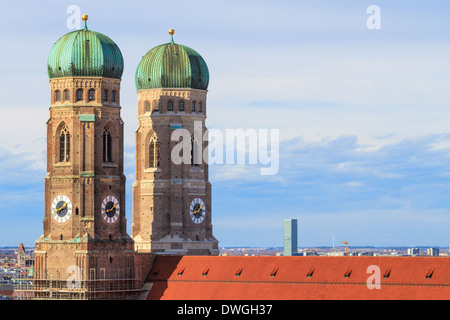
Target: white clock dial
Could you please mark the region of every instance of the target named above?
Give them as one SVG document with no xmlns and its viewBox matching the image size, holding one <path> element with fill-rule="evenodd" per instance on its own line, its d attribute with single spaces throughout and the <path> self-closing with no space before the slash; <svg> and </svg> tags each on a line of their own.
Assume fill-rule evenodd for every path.
<svg viewBox="0 0 450 320">
<path fill-rule="evenodd" d="M 201 198 L 196 198 L 194 199 L 193 199 L 190 205 L 190 216 L 193 222 L 197 224 L 199 224 L 204 220 L 206 211 L 205 205 Z"/>
<path fill-rule="evenodd" d="M 52 203 L 51 208 L 52 215 L 55 220 L 59 223 L 64 223 L 68 221 L 71 216 L 72 212 L 72 204 L 70 200 L 67 196 L 63 195 L 60 195 L 55 197 Z"/>
<path fill-rule="evenodd" d="M 101 210 L 102 217 L 107 223 L 111 224 L 115 223 L 118 219 L 120 215 L 120 207 L 119 202 L 115 196 L 111 195 L 107 195 L 104 199 L 102 203 Z"/>
</svg>

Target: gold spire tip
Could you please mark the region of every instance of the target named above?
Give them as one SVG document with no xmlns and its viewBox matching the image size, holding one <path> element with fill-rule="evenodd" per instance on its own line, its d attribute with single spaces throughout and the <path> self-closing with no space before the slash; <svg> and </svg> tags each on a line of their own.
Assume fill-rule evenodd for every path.
<svg viewBox="0 0 450 320">
<path fill-rule="evenodd" d="M 170 30 L 169 28 L 169 34 L 172 35 L 176 32 L 175 31 L 172 27 Z"/>
<path fill-rule="evenodd" d="M 85 21 L 89 20 L 88 19 L 88 15 L 87 14 L 83 14 L 82 16 L 82 20 Z"/>
</svg>

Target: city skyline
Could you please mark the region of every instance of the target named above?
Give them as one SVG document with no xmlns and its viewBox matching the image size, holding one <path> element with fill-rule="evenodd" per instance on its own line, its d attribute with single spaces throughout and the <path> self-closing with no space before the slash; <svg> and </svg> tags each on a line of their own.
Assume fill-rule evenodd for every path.
<svg viewBox="0 0 450 320">
<path fill-rule="evenodd" d="M 210 165 L 210 178 L 212 185 L 212 225 L 220 246 L 283 246 L 283 219 L 298 219 L 299 247 L 331 245 L 333 234 L 337 242 L 348 241 L 351 245 L 394 246 L 448 246 L 450 184 L 448 158 L 450 154 L 450 121 L 448 87 L 450 83 L 450 46 L 445 9 L 450 6 L 443 1 L 433 7 L 423 3 L 402 6 L 385 1 L 367 2 L 356 5 L 346 1 L 305 1 L 300 4 L 294 1 L 279 3 L 249 1 L 205 6 L 205 1 L 173 2 L 173 9 L 159 3 L 135 2 L 104 7 L 107 2 L 92 4 L 86 1 L 52 1 L 43 5 L 27 1 L 8 4 L 8 13 L 2 21 L 2 53 L 2 106 L 0 158 L 1 167 L 0 246 L 34 243 L 42 232 L 46 143 L 45 123 L 49 117 L 50 93 L 45 65 L 52 45 L 67 31 L 68 7 L 73 4 L 89 15 L 89 28 L 109 35 L 121 49 L 125 62 L 121 96 L 125 135 L 126 216 L 129 230 L 132 222 L 131 187 L 134 180 L 134 132 L 137 126 L 137 106 L 134 73 L 141 57 L 152 47 L 169 41 L 168 28 L 175 28 L 174 42 L 194 47 L 206 59 L 211 75 L 208 97 L 208 128 L 225 132 L 226 129 L 278 129 L 280 134 L 279 153 L 279 172 L 270 176 L 260 175 L 260 165 Z M 365 11 L 372 3 L 381 7 L 381 30 L 369 30 L 365 24 L 370 15 Z M 154 20 L 146 18 L 146 12 L 152 12 Z"/>
</svg>

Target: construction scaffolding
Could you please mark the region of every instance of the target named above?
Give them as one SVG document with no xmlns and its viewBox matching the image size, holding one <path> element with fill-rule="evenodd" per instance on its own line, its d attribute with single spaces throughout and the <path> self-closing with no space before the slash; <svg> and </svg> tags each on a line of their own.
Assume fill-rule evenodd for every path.
<svg viewBox="0 0 450 320">
<path fill-rule="evenodd" d="M 96 269 L 92 268 L 79 272 L 73 272 L 69 275 L 67 270 L 47 270 L 44 276 L 39 278 L 26 276 L 18 277 L 13 284 L 14 290 L 13 299 L 40 300 L 134 300 L 145 299 L 148 290 L 145 288 L 142 276 L 137 277 L 134 269 L 128 268 L 109 270 L 105 268 Z"/>
</svg>

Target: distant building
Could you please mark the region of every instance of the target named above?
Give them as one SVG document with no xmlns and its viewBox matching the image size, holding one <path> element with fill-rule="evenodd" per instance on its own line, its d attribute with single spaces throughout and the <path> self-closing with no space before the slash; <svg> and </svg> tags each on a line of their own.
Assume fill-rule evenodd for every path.
<svg viewBox="0 0 450 320">
<path fill-rule="evenodd" d="M 295 219 L 288 219 L 284 220 L 284 256 L 290 256 L 297 255 L 297 250 L 298 252 L 297 245 L 298 241 L 297 234 L 297 220 Z"/>
<path fill-rule="evenodd" d="M 411 256 L 417 256 L 421 253 L 420 252 L 419 248 L 408 248 L 407 250 L 407 254 Z"/>
<path fill-rule="evenodd" d="M 431 248 L 427 249 L 427 255 L 430 256 L 439 256 L 439 248 Z"/>
<path fill-rule="evenodd" d="M 24 267 L 26 264 L 26 251 L 24 246 L 23 243 L 20 243 L 18 250 L 17 257 L 17 263 L 18 267 Z"/>
</svg>

